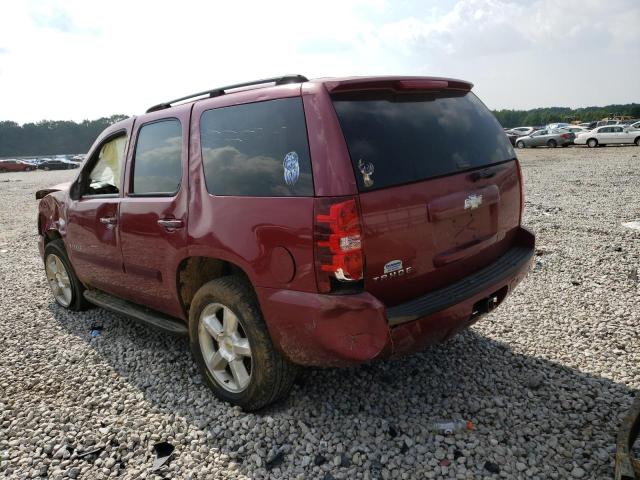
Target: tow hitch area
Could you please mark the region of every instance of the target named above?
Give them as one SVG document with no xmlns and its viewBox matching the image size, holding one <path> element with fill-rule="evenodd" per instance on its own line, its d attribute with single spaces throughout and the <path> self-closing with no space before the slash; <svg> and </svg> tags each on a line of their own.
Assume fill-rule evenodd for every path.
<svg viewBox="0 0 640 480">
<path fill-rule="evenodd" d="M 617 436 L 615 466 L 615 480 L 640 480 L 640 461 L 634 457 L 633 449 L 640 432 L 640 393 L 636 398 L 631 409 L 623 421 Z"/>
<path fill-rule="evenodd" d="M 474 318 L 488 313 L 497 307 L 500 302 L 499 296 L 498 292 L 490 296 L 475 303 L 472 310 L 472 318 Z"/>
</svg>

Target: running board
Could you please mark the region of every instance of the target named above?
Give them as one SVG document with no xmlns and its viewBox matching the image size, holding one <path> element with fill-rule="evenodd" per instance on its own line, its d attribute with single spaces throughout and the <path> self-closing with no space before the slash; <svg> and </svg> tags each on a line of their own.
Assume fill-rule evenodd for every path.
<svg viewBox="0 0 640 480">
<path fill-rule="evenodd" d="M 119 298 L 98 290 L 84 290 L 84 297 L 93 304 L 106 309 L 135 319 L 157 328 L 176 334 L 187 335 L 188 330 L 185 324 L 179 320 L 167 315 Z"/>
</svg>

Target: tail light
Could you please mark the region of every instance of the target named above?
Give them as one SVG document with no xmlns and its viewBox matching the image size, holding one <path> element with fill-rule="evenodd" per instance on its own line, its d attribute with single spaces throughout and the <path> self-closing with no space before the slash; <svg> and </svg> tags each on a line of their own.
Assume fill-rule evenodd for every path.
<svg viewBox="0 0 640 480">
<path fill-rule="evenodd" d="M 564 139 L 567 139 L 571 136 L 568 134 L 561 134 L 560 137 Z"/>
<path fill-rule="evenodd" d="M 516 159 L 516 162 L 519 182 L 520 190 L 520 223 L 522 223 L 522 219 L 524 211 L 524 184 L 522 171 L 521 166 L 519 160 Z"/>
<path fill-rule="evenodd" d="M 359 212 L 355 197 L 341 197 L 339 198 L 316 198 L 314 206 L 315 229 L 314 236 L 316 275 L 318 287 L 321 292 L 327 293 L 345 289 L 361 288 L 364 276 L 364 261 L 362 245 L 362 232 Z"/>
</svg>

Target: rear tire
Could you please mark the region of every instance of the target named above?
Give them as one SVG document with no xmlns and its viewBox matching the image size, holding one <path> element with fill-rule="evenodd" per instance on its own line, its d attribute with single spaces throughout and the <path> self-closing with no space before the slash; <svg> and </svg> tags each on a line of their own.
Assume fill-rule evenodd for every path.
<svg viewBox="0 0 640 480">
<path fill-rule="evenodd" d="M 85 289 L 83 285 L 76 275 L 67 256 L 62 239 L 51 240 L 45 247 L 44 254 L 45 272 L 56 303 L 63 307 L 73 311 L 83 311 L 90 307 L 89 302 L 84 298 L 83 293 Z M 66 296 L 63 294 L 64 286 L 70 290 L 70 295 Z"/>
<path fill-rule="evenodd" d="M 242 277 L 234 275 L 215 279 L 203 285 L 194 296 L 189 313 L 189 331 L 191 351 L 200 370 L 208 385 L 219 399 L 241 407 L 247 411 L 257 410 L 284 397 L 289 393 L 297 374 L 297 367 L 286 359 L 274 346 L 262 316 L 253 290 Z"/>
<path fill-rule="evenodd" d="M 557 142 L 554 140 L 552 139 L 547 142 L 547 146 L 550 148 L 556 148 L 557 146 Z"/>
<path fill-rule="evenodd" d="M 594 148 L 598 146 L 598 141 L 595 139 L 589 139 L 587 142 L 588 147 L 593 148 Z"/>
<path fill-rule="evenodd" d="M 636 146 L 640 146 L 640 137 L 637 137 L 634 142 Z"/>
<path fill-rule="evenodd" d="M 516 144 L 517 148 L 522 149 L 524 149 L 526 145 L 525 144 L 523 141 L 518 141 Z"/>
</svg>

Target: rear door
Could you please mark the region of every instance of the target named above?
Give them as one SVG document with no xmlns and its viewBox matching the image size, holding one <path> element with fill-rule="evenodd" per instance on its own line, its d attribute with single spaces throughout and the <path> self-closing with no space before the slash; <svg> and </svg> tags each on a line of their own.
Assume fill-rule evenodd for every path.
<svg viewBox="0 0 640 480">
<path fill-rule="evenodd" d="M 126 274 L 124 280 L 128 299 L 174 316 L 183 316 L 177 290 L 176 272 L 180 261 L 185 255 L 188 208 L 188 137 L 191 105 L 151 114 L 139 119 L 133 136 L 131 152 L 127 167 L 124 197 L 121 201 L 119 219 L 123 260 Z"/>
<path fill-rule="evenodd" d="M 358 183 L 360 207 L 364 225 L 365 288 L 389 306 L 397 304 L 453 282 L 494 261 L 511 246 L 520 218 L 520 190 L 518 169 L 513 148 L 493 115 L 471 92 L 447 91 L 430 93 L 378 93 L 333 95 L 333 103 L 346 140 Z"/>
</svg>

